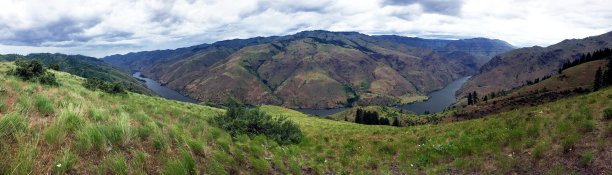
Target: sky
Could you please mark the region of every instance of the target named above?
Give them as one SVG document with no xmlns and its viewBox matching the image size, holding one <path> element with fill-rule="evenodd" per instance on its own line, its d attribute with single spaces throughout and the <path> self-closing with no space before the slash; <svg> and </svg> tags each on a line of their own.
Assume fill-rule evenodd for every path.
<svg viewBox="0 0 612 175">
<path fill-rule="evenodd" d="M 460 39 L 478 37 L 484 37 L 503 40 L 518 47 L 547 46 L 567 39 L 588 37 L 612 31 L 612 13 L 610 0 L 429 0 L 425 1 L 413 0 L 85 0 L 0 0 L 0 54 L 16 53 L 21 54 L 44 52 L 88 55 L 96 57 L 146 50 L 171 49 L 235 38 L 247 38 L 259 36 L 277 36 L 291 34 L 306 30 L 354 31 L 372 35 L 392 34 L 405 36 L 435 39 Z"/>
</svg>

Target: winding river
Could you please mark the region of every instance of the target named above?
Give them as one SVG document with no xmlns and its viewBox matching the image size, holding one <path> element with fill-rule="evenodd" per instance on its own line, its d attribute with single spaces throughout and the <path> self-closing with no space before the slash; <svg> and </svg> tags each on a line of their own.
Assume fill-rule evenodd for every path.
<svg viewBox="0 0 612 175">
<path fill-rule="evenodd" d="M 138 79 L 145 81 L 145 83 L 146 87 L 154 92 L 161 97 L 174 100 L 192 103 L 200 103 L 200 102 L 191 98 L 185 96 L 179 93 L 178 92 L 167 87 L 162 85 L 156 81 L 146 77 L 142 76 L 140 72 L 135 72 L 132 76 Z"/>
<path fill-rule="evenodd" d="M 418 114 L 423 114 L 427 112 L 433 113 L 442 111 L 449 106 L 456 102 L 455 92 L 470 78 L 469 76 L 457 79 L 442 89 L 432 92 L 428 94 L 429 98 L 425 101 L 411 103 L 397 107 L 399 108 L 412 111 Z M 132 76 L 145 82 L 146 87 L 150 89 L 160 96 L 169 99 L 192 103 L 200 103 L 198 101 L 183 95 L 174 90 L 162 85 L 156 81 L 142 76 L 140 72 L 135 72 Z M 294 109 L 309 114 L 319 116 L 328 116 L 345 110 L 348 108 L 335 108 L 331 109 Z"/>
<path fill-rule="evenodd" d="M 439 90 L 434 91 L 428 94 L 428 100 L 420 102 L 416 102 L 396 107 L 406 110 L 410 110 L 418 114 L 423 114 L 427 112 L 433 113 L 442 111 L 449 106 L 456 102 L 456 98 L 455 95 L 456 91 L 460 89 L 463 84 L 471 77 L 469 76 L 463 77 L 453 81 L 445 87 Z M 326 116 L 334 114 L 343 111 L 347 108 L 334 108 L 332 109 L 294 109 L 296 110 L 305 113 L 317 116 Z"/>
<path fill-rule="evenodd" d="M 418 114 L 423 114 L 428 111 L 432 113 L 444 111 L 443 110 L 457 101 L 455 95 L 456 91 L 460 89 L 461 87 L 470 77 L 466 77 L 460 78 L 452 82 L 442 89 L 432 92 L 428 94 L 428 100 L 421 102 L 417 102 L 408 104 L 401 106 L 402 109 L 409 110 L 414 112 Z"/>
</svg>

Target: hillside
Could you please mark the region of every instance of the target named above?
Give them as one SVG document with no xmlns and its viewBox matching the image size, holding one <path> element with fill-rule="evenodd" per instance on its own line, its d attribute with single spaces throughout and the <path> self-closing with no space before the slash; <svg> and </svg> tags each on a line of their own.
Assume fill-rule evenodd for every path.
<svg viewBox="0 0 612 175">
<path fill-rule="evenodd" d="M 73 55 L 42 53 L 37 53 L 35 54 L 29 54 L 24 56 L 12 54 L 10 55 L 0 55 L 0 61 L 13 61 L 21 59 L 26 60 L 35 60 L 39 61 L 48 67 L 48 66 L 55 65 L 59 66 L 59 70 L 83 77 L 88 78 L 96 78 L 110 82 L 120 82 L 129 90 L 135 92 L 146 94 L 154 94 L 148 89 L 147 89 L 143 83 L 134 78 L 129 74 L 117 69 L 108 63 L 95 58 L 79 55 Z"/>
<path fill-rule="evenodd" d="M 311 117 L 289 109 L 273 106 L 264 106 L 260 109 L 276 116 L 286 116 L 300 126 L 306 137 L 297 145 L 280 145 L 265 137 L 230 137 L 228 133 L 208 124 L 207 120 L 223 110 L 200 105 L 179 102 L 132 93 L 124 95 L 113 95 L 98 91 L 91 91 L 82 87 L 83 78 L 62 72 L 52 71 L 60 83 L 58 87 L 46 86 L 22 81 L 14 77 L 0 73 L 0 139 L 0 155 L 0 174 L 242 174 L 415 174 L 419 173 L 436 174 L 484 174 L 488 173 L 497 174 L 549 173 L 556 174 L 578 173 L 583 174 L 605 174 L 611 172 L 612 155 L 608 149 L 612 146 L 612 120 L 603 119 L 603 110 L 612 105 L 612 92 L 610 88 L 582 96 L 560 100 L 556 102 L 507 112 L 479 119 L 435 125 L 425 125 L 409 127 L 371 126 Z M 8 63 L 0 63 L 0 72 L 5 72 L 13 66 Z"/>
<path fill-rule="evenodd" d="M 535 79 L 556 74 L 558 69 L 567 61 L 571 61 L 580 58 L 582 54 L 590 53 L 602 49 L 612 47 L 612 31 L 598 36 L 594 36 L 581 39 L 576 39 L 566 40 L 548 47 L 537 47 L 539 46 L 518 49 L 495 56 L 491 61 L 481 67 L 479 73 L 471 77 L 459 91 L 457 95 L 462 97 L 468 92 L 476 91 L 481 94 L 487 94 L 493 92 L 504 90 L 509 90 L 515 87 L 522 85 L 527 81 L 531 81 Z"/>
<path fill-rule="evenodd" d="M 509 91 L 496 92 L 493 94 L 481 94 L 480 101 L 474 105 L 466 106 L 465 101 L 457 106 L 461 106 L 461 113 L 458 114 L 458 117 L 462 117 L 473 118 L 515 109 L 523 107 L 537 105 L 561 99 L 584 94 L 592 91 L 596 72 L 599 67 L 604 69 L 608 63 L 608 59 L 603 59 L 584 63 L 564 70 L 559 74 L 539 81 L 533 84 L 521 86 Z M 487 96 L 487 100 L 484 100 L 484 96 Z"/>
<path fill-rule="evenodd" d="M 356 104 L 394 105 L 443 87 L 455 79 L 475 73 L 480 63 L 485 57 L 512 49 L 507 43 L 497 40 L 481 39 L 456 40 L 431 40 L 442 44 L 427 44 L 430 40 L 389 36 L 370 36 L 353 32 L 305 31 L 292 35 L 276 37 L 263 37 L 222 41 L 211 44 L 173 50 L 142 52 L 123 55 L 115 55 L 103 58 L 107 62 L 130 71 L 140 71 L 144 75 L 158 81 L 191 97 L 205 102 L 217 104 L 223 103 L 229 95 L 248 104 L 271 104 L 294 108 L 330 108 Z M 412 39 L 416 41 L 405 42 Z"/>
</svg>

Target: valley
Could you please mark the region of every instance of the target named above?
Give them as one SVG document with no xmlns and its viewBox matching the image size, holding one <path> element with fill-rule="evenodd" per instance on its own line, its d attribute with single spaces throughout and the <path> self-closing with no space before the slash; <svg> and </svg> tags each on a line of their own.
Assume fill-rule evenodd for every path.
<svg viewBox="0 0 612 175">
<path fill-rule="evenodd" d="M 612 11 L 605 0 L 572 1 L 568 0 L 409 0 L 310 1 L 272 0 L 138 0 L 38 1 L 0 0 L 0 175 L 149 175 L 416 175 L 531 174 L 612 175 Z"/>
</svg>

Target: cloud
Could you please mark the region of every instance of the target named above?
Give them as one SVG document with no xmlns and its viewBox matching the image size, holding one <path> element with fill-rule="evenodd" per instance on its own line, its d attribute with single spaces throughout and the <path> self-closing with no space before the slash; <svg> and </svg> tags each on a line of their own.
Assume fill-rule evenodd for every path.
<svg viewBox="0 0 612 175">
<path fill-rule="evenodd" d="M 421 5 L 423 9 L 427 12 L 437 13 L 441 14 L 450 15 L 458 15 L 460 12 L 461 8 L 463 4 L 463 0 L 384 0 L 382 5 L 389 5 L 404 6 L 408 5 L 417 4 Z"/>
<path fill-rule="evenodd" d="M 349 0 L 234 0 L 230 1 L 218 0 L 92 0 L 88 1 L 74 0 L 0 0 L 0 53 L 58 52 L 96 56 L 102 56 L 133 51 L 176 48 L 228 39 L 291 34 L 304 30 L 356 31 L 368 34 L 392 34 L 430 38 L 458 39 L 476 37 L 484 37 L 501 39 L 518 46 L 549 45 L 568 38 L 580 38 L 600 34 L 612 30 L 612 13 L 609 9 L 607 0 L 564 1 L 554 0 L 540 0 L 536 1 L 516 0 L 364 0 L 357 1 Z"/>
</svg>

